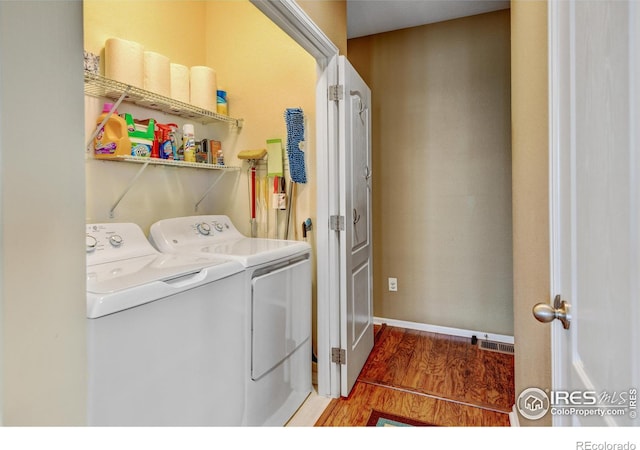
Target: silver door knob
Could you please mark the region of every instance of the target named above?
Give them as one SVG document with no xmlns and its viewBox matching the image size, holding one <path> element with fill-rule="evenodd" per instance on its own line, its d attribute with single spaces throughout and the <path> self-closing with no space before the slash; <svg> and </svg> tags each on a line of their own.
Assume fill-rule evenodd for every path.
<svg viewBox="0 0 640 450">
<path fill-rule="evenodd" d="M 570 317 L 569 313 L 570 305 L 565 301 L 561 299 L 560 295 L 556 295 L 553 306 L 545 303 L 538 303 L 533 308 L 533 314 L 536 319 L 541 322 L 546 323 L 550 322 L 556 319 L 560 320 L 564 329 L 570 329 Z"/>
</svg>

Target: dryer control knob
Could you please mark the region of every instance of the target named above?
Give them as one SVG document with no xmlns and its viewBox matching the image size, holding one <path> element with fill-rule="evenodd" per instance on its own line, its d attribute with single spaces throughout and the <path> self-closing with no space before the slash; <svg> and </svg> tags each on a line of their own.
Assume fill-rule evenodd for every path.
<svg viewBox="0 0 640 450">
<path fill-rule="evenodd" d="M 214 221 L 214 227 L 218 232 L 222 232 L 224 228 L 222 224 L 221 223 L 216 221 L 215 223 Z"/>
<path fill-rule="evenodd" d="M 119 247 L 122 245 L 123 241 L 122 237 L 118 235 L 111 235 L 109 239 L 110 244 L 114 247 Z"/>
<path fill-rule="evenodd" d="M 95 251 L 97 244 L 97 239 L 93 236 L 92 236 L 88 234 L 86 236 L 86 253 L 90 253 L 94 251 Z"/>
<path fill-rule="evenodd" d="M 198 232 L 202 235 L 209 235 L 211 231 L 211 228 L 209 224 L 205 222 L 204 222 L 197 224 L 196 228 Z"/>
</svg>

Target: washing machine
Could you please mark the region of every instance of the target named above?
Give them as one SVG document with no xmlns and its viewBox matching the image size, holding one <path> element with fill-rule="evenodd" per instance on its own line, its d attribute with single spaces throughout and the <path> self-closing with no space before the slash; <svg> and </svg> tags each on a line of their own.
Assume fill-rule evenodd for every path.
<svg viewBox="0 0 640 450">
<path fill-rule="evenodd" d="M 170 253 L 215 255 L 241 264 L 245 268 L 246 348 L 246 413 L 245 424 L 249 426 L 281 426 L 287 422 L 304 401 L 312 390 L 311 371 L 311 273 L 310 246 L 307 242 L 245 237 L 225 215 L 205 215 L 160 220 L 151 226 L 149 239 L 159 251 Z"/>
<path fill-rule="evenodd" d="M 88 424 L 92 426 L 226 426 L 241 425 L 245 416 L 245 386 L 242 380 L 245 368 L 245 334 L 240 331 L 244 325 L 244 268 L 240 263 L 207 255 L 161 254 L 150 243 L 138 225 L 130 223 L 86 224 L 87 338 L 88 362 Z"/>
</svg>

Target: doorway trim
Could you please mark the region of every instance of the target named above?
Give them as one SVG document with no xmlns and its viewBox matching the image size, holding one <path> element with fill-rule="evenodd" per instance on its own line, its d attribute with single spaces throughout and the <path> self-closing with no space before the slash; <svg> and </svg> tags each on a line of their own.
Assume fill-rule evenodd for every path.
<svg viewBox="0 0 640 450">
<path fill-rule="evenodd" d="M 329 224 L 331 214 L 338 214 L 338 202 L 339 196 L 338 185 L 332 181 L 337 171 L 334 165 L 337 160 L 337 123 L 332 123 L 329 111 L 328 89 L 330 85 L 337 84 L 337 69 L 334 58 L 339 55 L 339 49 L 311 19 L 301 7 L 293 0 L 250 0 L 253 5 L 270 19 L 317 60 L 316 100 L 316 131 L 317 197 L 316 251 L 317 327 L 318 395 L 336 398 L 340 396 L 340 376 L 339 367 L 331 362 L 331 347 L 339 347 L 340 342 L 339 325 L 340 298 L 339 285 L 339 244 L 338 233 L 331 232 Z"/>
</svg>

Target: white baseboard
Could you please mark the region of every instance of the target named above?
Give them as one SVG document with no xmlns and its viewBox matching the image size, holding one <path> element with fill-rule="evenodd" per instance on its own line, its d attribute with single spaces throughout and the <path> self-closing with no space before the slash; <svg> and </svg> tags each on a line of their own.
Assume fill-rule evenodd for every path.
<svg viewBox="0 0 640 450">
<path fill-rule="evenodd" d="M 509 414 L 509 419 L 511 428 L 512 427 L 520 427 L 519 418 L 518 414 L 516 410 L 516 405 L 514 404 L 512 408 L 512 410 Z"/>
<path fill-rule="evenodd" d="M 430 332 L 470 338 L 475 335 L 478 339 L 482 339 L 509 344 L 514 344 L 514 338 L 513 336 L 490 333 L 482 331 L 477 331 L 447 327 L 399 320 L 376 317 L 374 317 L 374 324 L 380 324 L 384 323 L 391 326 Z"/>
</svg>

